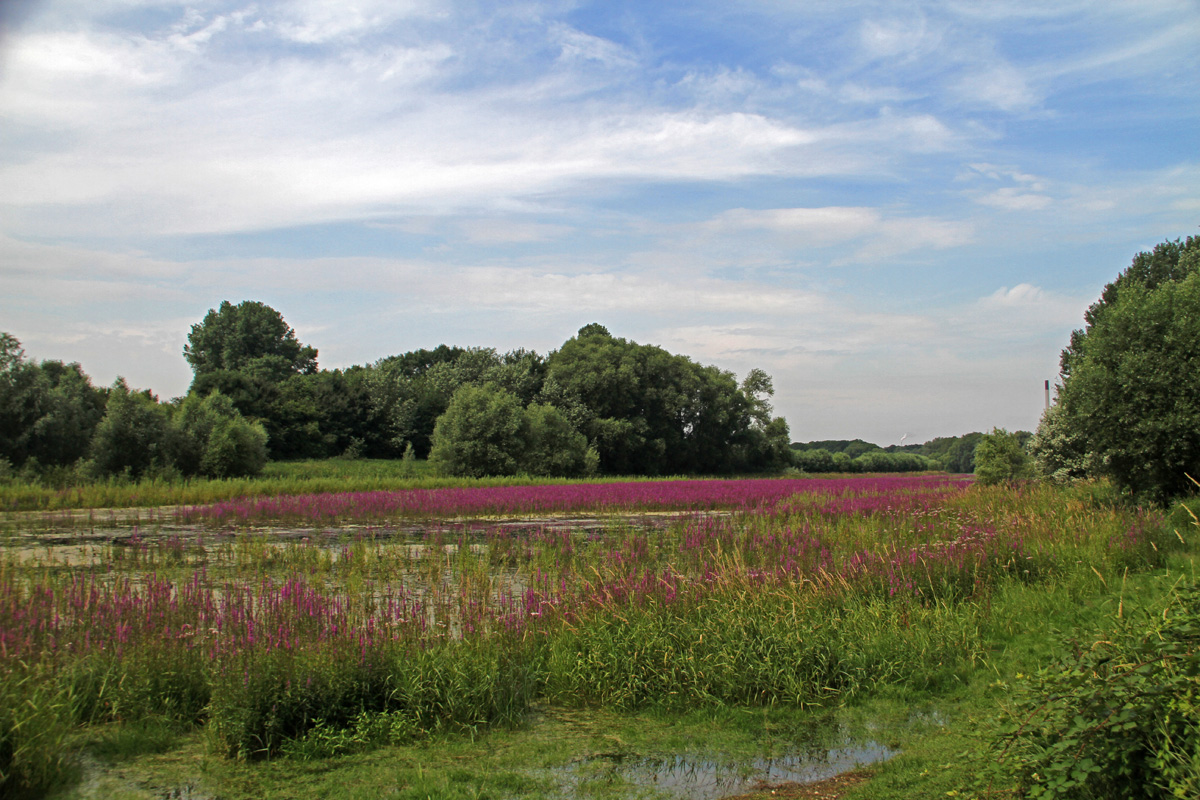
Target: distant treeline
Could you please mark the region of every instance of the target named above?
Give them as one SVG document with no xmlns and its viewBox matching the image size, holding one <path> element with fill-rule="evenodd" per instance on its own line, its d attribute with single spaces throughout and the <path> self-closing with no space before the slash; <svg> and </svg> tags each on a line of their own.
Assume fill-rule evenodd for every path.
<svg viewBox="0 0 1200 800">
<path fill-rule="evenodd" d="M 521 349 L 501 354 L 491 348 L 441 346 L 407 352 L 346 369 L 319 370 L 316 349 L 300 343 L 279 312 L 259 302 L 224 303 L 191 328 L 184 354 L 195 374 L 187 396 L 162 403 L 148 391 L 133 391 L 120 379 L 111 388 L 95 388 L 78 363 L 27 360 L 17 338 L 0 333 L 0 471 L 60 482 L 116 474 L 131 476 L 253 475 L 265 461 L 338 457 L 428 458 L 450 475 L 723 474 L 779 471 L 791 466 L 787 423 L 771 413 L 771 376 L 755 368 L 740 383 L 733 373 L 651 346 L 612 336 L 602 325 L 590 324 L 547 356 Z"/>
<path fill-rule="evenodd" d="M 938 437 L 922 444 L 880 446 L 860 439 L 846 440 L 826 440 L 792 444 L 794 466 L 807 472 L 870 472 L 943 470 L 953 473 L 973 473 L 975 469 L 975 449 L 985 435 L 979 431 L 956 437 Z M 1023 448 L 1032 436 L 1032 432 L 1018 431 L 1015 435 Z"/>
</svg>

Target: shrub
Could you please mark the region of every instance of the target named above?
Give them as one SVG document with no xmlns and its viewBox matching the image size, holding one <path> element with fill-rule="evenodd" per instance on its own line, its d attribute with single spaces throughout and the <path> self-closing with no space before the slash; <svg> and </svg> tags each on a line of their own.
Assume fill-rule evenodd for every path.
<svg viewBox="0 0 1200 800">
<path fill-rule="evenodd" d="M 586 437 L 575 430 L 567 418 L 557 409 L 550 405 L 532 404 L 525 411 L 527 447 L 522 462 L 523 471 L 531 475 L 569 477 L 592 475 L 598 470 L 599 457 L 595 449 L 589 447 Z"/>
<path fill-rule="evenodd" d="M 143 392 L 131 392 L 122 378 L 118 379 L 111 388 L 105 415 L 97 427 L 91 446 L 92 463 L 101 474 L 126 474 L 136 478 L 169 464 L 169 435 L 167 414 L 154 398 Z"/>
<path fill-rule="evenodd" d="M 1074 480 L 1103 474 L 1102 458 L 1087 450 L 1087 444 L 1081 434 L 1064 414 L 1062 405 L 1054 405 L 1045 412 L 1029 445 L 1035 468 L 1039 475 L 1056 483 L 1064 483 Z"/>
<path fill-rule="evenodd" d="M 525 426 L 524 410 L 516 396 L 492 383 L 483 386 L 465 385 L 455 392 L 444 414 L 438 418 L 433 435 L 430 458 L 444 474 L 474 477 L 515 474 L 519 469 L 524 454 L 525 444 L 523 433 Z"/>
<path fill-rule="evenodd" d="M 1200 588 L 1194 584 L 1181 590 L 1161 616 L 1144 612 L 1130 619 L 1102 639 L 1090 645 L 1075 644 L 1073 655 L 1065 656 L 1028 679 L 1020 689 L 997 746 L 997 776 L 1006 781 L 1015 776 L 1021 796 L 1033 798 L 1179 798 L 1200 796 Z"/>
<path fill-rule="evenodd" d="M 976 477 L 979 483 L 986 485 L 994 485 L 1031 477 L 1032 467 L 1029 456 L 1022 445 L 1019 436 L 1002 428 L 995 428 L 991 433 L 983 436 L 976 447 L 974 456 Z"/>
<path fill-rule="evenodd" d="M 175 413 L 173 424 L 173 452 L 174 462 L 183 474 L 221 478 L 257 475 L 261 471 L 267 460 L 267 434 L 261 423 L 251 422 L 243 417 L 229 398 L 217 390 L 202 398 L 194 393 L 186 397 Z"/>
</svg>

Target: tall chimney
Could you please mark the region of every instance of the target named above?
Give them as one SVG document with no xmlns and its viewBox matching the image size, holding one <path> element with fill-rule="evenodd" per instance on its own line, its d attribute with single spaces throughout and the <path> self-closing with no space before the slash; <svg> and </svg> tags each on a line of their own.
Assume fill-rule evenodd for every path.
<svg viewBox="0 0 1200 800">
<path fill-rule="evenodd" d="M 1048 379 L 1045 382 L 1045 405 L 1047 412 L 1050 408 L 1050 383 Z"/>
</svg>

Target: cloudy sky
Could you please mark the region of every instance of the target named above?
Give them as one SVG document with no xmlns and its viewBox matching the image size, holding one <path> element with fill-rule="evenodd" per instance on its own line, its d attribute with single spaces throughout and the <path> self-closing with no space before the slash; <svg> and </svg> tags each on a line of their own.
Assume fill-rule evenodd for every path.
<svg viewBox="0 0 1200 800">
<path fill-rule="evenodd" d="M 356 0 L 279 2 L 132 0 L 5 0 L 0 6 L 0 328 L 20 338 L 29 357 L 79 361 L 99 385 L 120 376 L 165 398 L 184 394 L 191 376 L 181 353 L 189 328 L 223 300 L 259 299 L 278 309 L 329 369 L 441 343 L 550 351 L 587 323 L 739 373 L 761 366 L 775 378 L 775 404 L 797 440 L 862 437 L 884 445 L 1000 427 L 1033 429 L 1043 406 L 1042 386 L 1085 308 L 1140 249 L 1200 230 L 1200 6 L 1193 0 L 863 0 L 562 1 Z"/>
</svg>

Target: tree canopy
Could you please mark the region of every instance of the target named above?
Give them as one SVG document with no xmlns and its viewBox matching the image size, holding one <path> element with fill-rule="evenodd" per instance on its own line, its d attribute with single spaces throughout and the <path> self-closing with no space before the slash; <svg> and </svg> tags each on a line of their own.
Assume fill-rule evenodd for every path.
<svg viewBox="0 0 1200 800">
<path fill-rule="evenodd" d="M 1190 492 L 1194 487 L 1189 477 L 1200 478 L 1200 237 L 1188 237 L 1186 241 L 1165 242 L 1135 257 L 1131 266 L 1109 285 L 1085 316 L 1086 328 L 1075 332 L 1063 354 L 1057 411 L 1044 417 L 1037 445 L 1045 463 L 1071 469 L 1086 468 L 1112 477 L 1120 487 L 1140 496 L 1163 500 Z"/>
<path fill-rule="evenodd" d="M 188 396 L 165 403 L 120 381 L 107 389 L 95 389 L 78 365 L 27 362 L 18 341 L 4 333 L 0 341 L 0 455 L 14 466 L 45 463 L 92 474 L 229 476 L 256 472 L 266 459 L 429 456 L 447 472 L 466 475 L 526 473 L 533 475 L 632 474 L 723 474 L 780 470 L 792 465 L 786 421 L 772 414 L 772 377 L 754 368 L 741 381 L 732 373 L 650 345 L 615 337 L 602 324 L 588 324 L 547 357 L 522 348 L 503 353 L 487 347 L 440 346 L 410 351 L 346 369 L 318 370 L 315 348 L 300 343 L 280 312 L 258 301 L 224 302 L 191 327 L 183 353 L 195 373 Z"/>
<path fill-rule="evenodd" d="M 210 309 L 202 321 L 192 326 L 183 352 L 197 379 L 215 372 L 229 371 L 268 381 L 280 381 L 297 374 L 311 374 L 317 371 L 317 350 L 301 344 L 280 313 L 264 303 L 247 300 L 236 305 L 224 300 L 217 309 Z"/>
<path fill-rule="evenodd" d="M 773 392 L 769 375 L 754 369 L 740 386 L 733 373 L 702 365 L 653 345 L 643 345 L 612 336 L 602 325 L 587 325 L 548 357 L 543 397 L 564 412 L 596 448 L 603 472 L 621 474 L 714 473 L 778 469 L 789 464 L 787 425 L 782 419 L 771 417 L 768 398 Z"/>
</svg>

